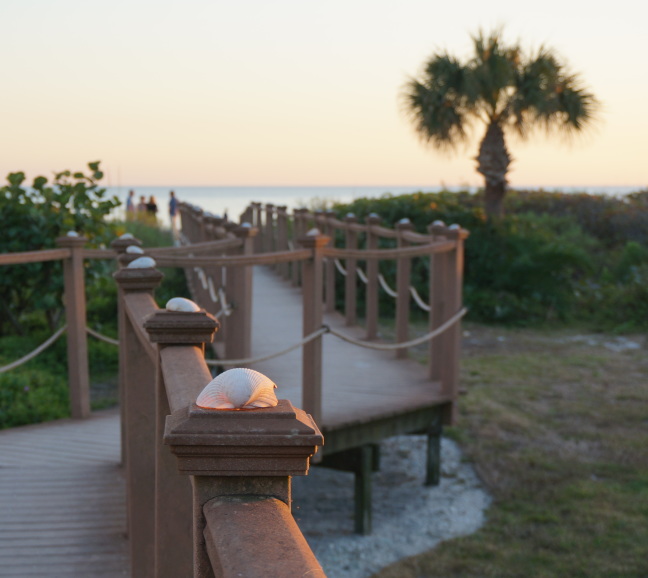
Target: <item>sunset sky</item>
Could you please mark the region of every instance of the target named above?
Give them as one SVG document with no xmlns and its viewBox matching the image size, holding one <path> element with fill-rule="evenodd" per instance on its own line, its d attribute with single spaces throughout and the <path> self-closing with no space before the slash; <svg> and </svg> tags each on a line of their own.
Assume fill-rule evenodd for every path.
<svg viewBox="0 0 648 578">
<path fill-rule="evenodd" d="M 512 186 L 647 186 L 648 82 L 645 30 L 648 8 L 635 0 L 590 4 L 553 0 L 532 4 L 508 0 L 444 2 L 425 0 L 239 0 L 4 0 L 0 5 L 2 63 L 0 174 L 23 169 L 31 177 L 67 168 L 79 170 L 89 161 L 101 160 L 107 175 L 107 185 L 481 185 L 473 160 L 483 128 L 479 127 L 471 144 L 451 157 L 422 147 L 401 110 L 398 95 L 408 76 L 418 74 L 425 59 L 441 48 L 462 57 L 470 53 L 470 33 L 504 24 L 506 38 L 533 49 L 544 43 L 556 49 L 604 104 L 598 126 L 570 145 L 540 136 L 526 143 L 511 139 L 508 144 L 515 159 L 510 176 Z"/>
</svg>

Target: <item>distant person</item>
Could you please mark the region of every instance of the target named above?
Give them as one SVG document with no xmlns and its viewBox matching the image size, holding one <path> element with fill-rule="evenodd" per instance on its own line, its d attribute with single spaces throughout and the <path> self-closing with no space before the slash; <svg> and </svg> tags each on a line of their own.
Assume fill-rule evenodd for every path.
<svg viewBox="0 0 648 578">
<path fill-rule="evenodd" d="M 174 240 L 178 240 L 177 217 L 178 212 L 177 207 L 178 202 L 173 189 L 169 194 L 169 206 L 168 204 L 169 211 L 169 215 L 172 233 Z"/>
<path fill-rule="evenodd" d="M 137 206 L 137 219 L 141 221 L 145 221 L 147 216 L 147 205 L 146 201 L 145 196 L 140 196 L 139 202 Z"/>
<path fill-rule="evenodd" d="M 146 210 L 147 220 L 153 224 L 157 224 L 157 215 L 158 209 L 155 198 L 152 194 L 146 204 Z"/>
<path fill-rule="evenodd" d="M 134 190 L 130 190 L 127 197 L 126 202 L 126 220 L 129 221 L 133 220 L 135 217 L 135 209 L 134 198 L 135 194 Z"/>
</svg>

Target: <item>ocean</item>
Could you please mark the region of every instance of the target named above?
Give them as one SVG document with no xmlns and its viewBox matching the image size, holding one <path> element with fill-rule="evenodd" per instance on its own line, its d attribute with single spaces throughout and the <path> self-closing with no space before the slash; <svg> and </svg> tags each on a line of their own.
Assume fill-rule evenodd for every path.
<svg viewBox="0 0 648 578">
<path fill-rule="evenodd" d="M 457 186 L 284 186 L 233 186 L 229 187 L 223 186 L 204 187 L 194 186 L 179 187 L 145 186 L 134 187 L 107 187 L 109 195 L 115 195 L 124 203 L 131 188 L 135 191 L 136 200 L 143 196 L 147 199 L 154 195 L 159 208 L 158 216 L 163 225 L 169 225 L 168 210 L 169 191 L 174 189 L 177 199 L 199 206 L 204 210 L 219 215 L 227 213 L 230 220 L 237 220 L 249 203 L 255 201 L 263 204 L 286 205 L 289 210 L 300 207 L 317 208 L 325 202 L 349 202 L 357 198 L 368 197 L 378 197 L 387 193 L 395 195 L 420 191 L 437 192 L 444 189 L 454 191 L 465 190 L 476 191 L 477 187 Z M 543 187 L 546 191 L 583 192 L 621 196 L 641 189 L 641 186 L 631 187 L 605 187 Z M 541 187 L 514 187 L 520 189 L 537 189 Z M 123 213 L 120 206 L 116 216 L 122 217 Z"/>
</svg>

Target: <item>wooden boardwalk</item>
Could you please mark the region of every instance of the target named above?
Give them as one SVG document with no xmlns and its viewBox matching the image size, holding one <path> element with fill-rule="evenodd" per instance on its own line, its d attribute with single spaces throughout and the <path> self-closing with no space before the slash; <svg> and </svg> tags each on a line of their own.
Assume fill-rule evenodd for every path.
<svg viewBox="0 0 648 578">
<path fill-rule="evenodd" d="M 347 426 L 348 424 L 415 409 L 425 405 L 438 403 L 441 399 L 439 385 L 430 382 L 425 366 L 411 359 L 395 359 L 395 353 L 367 349 L 347 343 L 332 335 L 323 335 L 323 407 L 321 428 L 329 430 Z M 254 357 L 270 354 L 300 341 L 302 337 L 302 303 L 301 290 L 282 280 L 267 268 L 256 267 L 254 271 L 252 349 Z M 277 397 L 289 399 L 295 407 L 303 407 L 301 390 L 302 350 L 297 348 L 289 354 L 256 364 L 252 368 L 264 373 L 278 385 Z M 345 327 L 344 318 L 338 313 L 324 314 L 324 323 L 357 339 L 362 339 L 365 331 L 356 327 Z"/>
<path fill-rule="evenodd" d="M 65 420 L 0 431 L 0 577 L 32 577 L 69 578 L 74 576 L 107 578 L 128 576 L 127 542 L 125 538 L 126 520 L 124 483 L 119 465 L 119 418 L 117 410 L 97 412 L 88 420 Z"/>
<path fill-rule="evenodd" d="M 119 462 L 119 418 L 116 410 L 96 413 L 86 421 L 67 420 L 0 431 L 0 576 L 33 577 L 106 577 L 128 576 L 128 563 L 124 483 Z M 331 335 L 325 335 L 323 350 L 323 431 L 335 431 L 353 425 L 439 403 L 438 387 L 427 380 L 425 367 L 409 359 L 395 360 L 393 352 L 379 352 L 353 346 Z M 300 341 L 302 334 L 302 299 L 300 290 L 283 281 L 267 268 L 256 267 L 254 273 L 252 356 L 270 354 Z M 301 348 L 286 355 L 257 364 L 253 367 L 267 375 L 278 384 L 277 397 L 289 399 L 296 407 L 301 407 Z M 363 337 L 360 328 L 344 328 L 344 320 L 339 314 L 325 315 L 324 322 L 357 338 Z"/>
</svg>

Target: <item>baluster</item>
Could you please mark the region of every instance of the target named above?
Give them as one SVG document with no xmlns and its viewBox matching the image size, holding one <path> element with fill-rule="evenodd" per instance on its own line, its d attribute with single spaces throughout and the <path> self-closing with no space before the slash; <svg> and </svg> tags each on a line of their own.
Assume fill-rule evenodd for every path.
<svg viewBox="0 0 648 578">
<path fill-rule="evenodd" d="M 345 280 L 345 317 L 347 326 L 355 326 L 357 323 L 357 260 L 356 258 L 347 258 L 345 264 L 347 274 Z M 352 250 L 357 249 L 357 235 L 356 231 L 352 230 L 351 225 L 356 224 L 358 220 L 354 214 L 348 213 L 343 220 L 347 226 L 345 233 L 345 248 Z"/>
<path fill-rule="evenodd" d="M 156 383 L 156 424 L 155 447 L 156 457 L 155 480 L 155 578 L 173 578 L 193 575 L 193 492 L 190 479 L 178 472 L 176 459 L 163 442 L 166 420 L 171 412 L 162 364 L 158 361 Z M 205 311 L 191 312 L 165 310 L 156 311 L 144 324 L 152 343 L 158 343 L 158 355 L 193 360 L 202 360 L 204 356 L 204 346 L 213 340 L 214 333 L 218 328 L 218 321 Z M 205 385 L 212 377 L 205 364 L 194 363 L 190 365 L 184 362 L 182 370 L 185 382 L 202 381 Z"/>
<path fill-rule="evenodd" d="M 303 301 L 303 337 L 308 336 L 322 326 L 323 308 L 323 262 L 322 249 L 328 244 L 330 237 L 321 234 L 317 229 L 313 233 L 303 237 L 298 241 L 302 247 L 312 250 L 312 257 L 303 262 L 303 281 L 302 285 Z M 316 422 L 321 422 L 322 412 L 322 341 L 321 336 L 303 346 L 302 379 L 302 401 L 305 411 L 311 414 Z"/>
<path fill-rule="evenodd" d="M 408 340 L 409 332 L 410 295 L 411 257 L 399 257 L 397 260 L 397 276 L 396 289 L 397 293 L 396 302 L 396 342 L 403 342 Z M 412 231 L 414 228 L 411 222 L 405 218 L 397 222 L 395 227 L 398 232 L 397 246 L 401 249 L 410 245 L 403 237 L 403 233 L 407 231 Z M 408 352 L 407 348 L 401 348 L 396 350 L 396 358 L 404 358 L 408 357 Z"/>
<path fill-rule="evenodd" d="M 86 318 L 86 306 L 83 249 L 88 239 L 82 236 L 65 236 L 55 239 L 58 246 L 69 249 L 71 254 L 69 258 L 63 260 L 64 278 L 64 295 L 65 313 L 67 325 L 67 355 L 71 414 L 74 419 L 82 419 L 90 416 L 90 400 Z"/>
<path fill-rule="evenodd" d="M 367 259 L 366 270 L 367 281 L 365 302 L 366 310 L 366 340 L 376 340 L 378 333 L 379 303 L 379 286 L 378 277 L 379 263 L 378 259 Z M 367 251 L 373 251 L 378 249 L 379 236 L 372 231 L 372 227 L 380 225 L 381 219 L 376 213 L 371 213 L 366 219 L 367 228 L 366 247 Z"/>
<path fill-rule="evenodd" d="M 156 360 L 150 356 L 150 351 L 142 345 L 131 320 L 124 310 L 124 301 L 130 294 L 141 293 L 144 298 L 138 302 L 142 309 L 132 313 L 142 315 L 156 308 L 152 292 L 164 276 L 154 268 L 137 268 L 125 267 L 112 274 L 119 286 L 120 304 L 119 321 L 124 323 L 124 328 L 120 332 L 119 364 L 123 367 L 124 385 L 124 398 L 120 401 L 125 405 L 126 475 L 128 518 L 128 528 L 132 576 L 153 576 L 154 569 L 155 505 L 154 495 L 155 479 L 155 420 Z"/>
<path fill-rule="evenodd" d="M 333 313 L 336 309 L 336 269 L 333 257 L 327 257 L 325 264 L 325 287 L 326 313 Z M 322 231 L 331 238 L 328 246 L 335 247 L 335 227 L 334 222 L 336 219 L 336 213 L 333 211 L 326 211 L 325 227 Z"/>
</svg>

